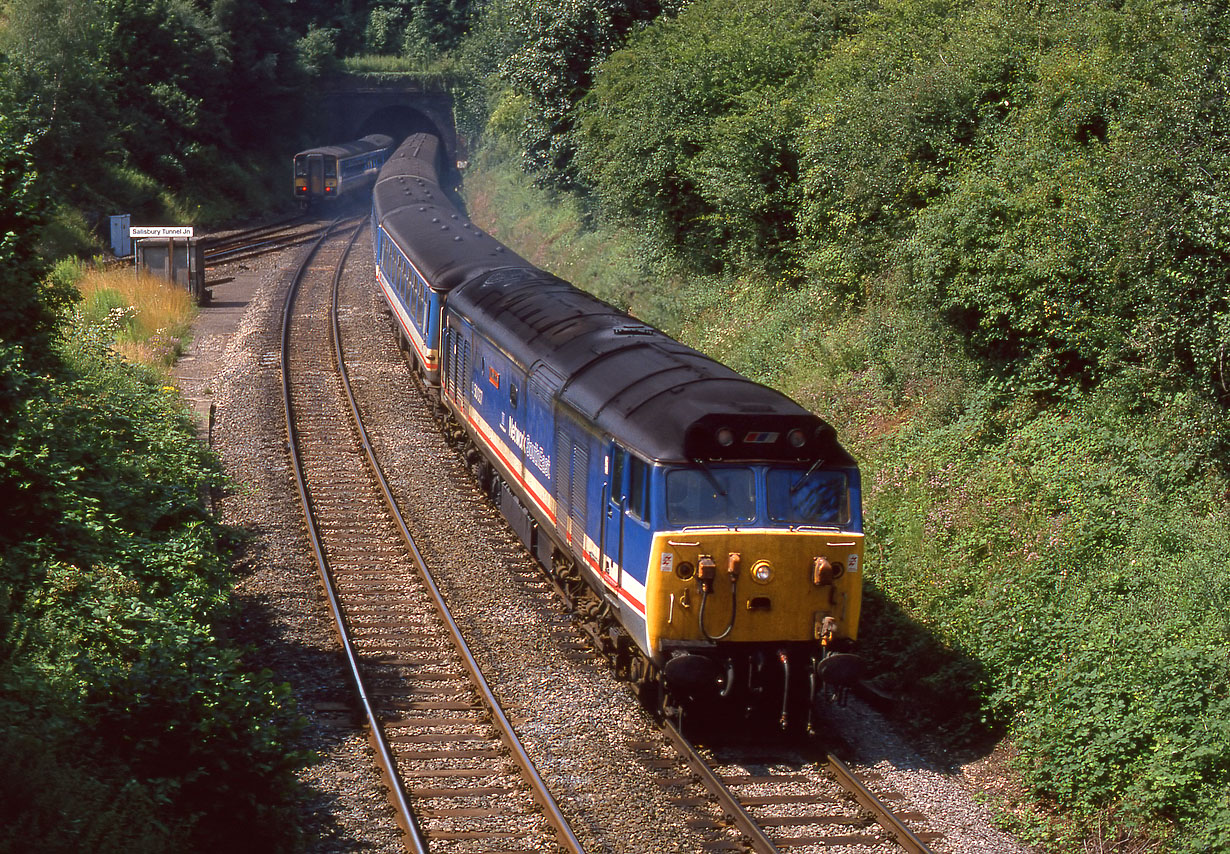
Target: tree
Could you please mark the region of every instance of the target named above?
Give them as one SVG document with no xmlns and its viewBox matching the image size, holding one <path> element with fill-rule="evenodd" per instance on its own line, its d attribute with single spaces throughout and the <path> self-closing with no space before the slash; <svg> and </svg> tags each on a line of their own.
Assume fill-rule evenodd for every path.
<svg viewBox="0 0 1230 854">
<path fill-rule="evenodd" d="M 570 135 L 577 104 L 591 86 L 596 64 L 619 46 L 632 28 L 678 8 L 679 3 L 650 0 L 535 0 L 529 3 L 496 0 L 484 10 L 483 29 L 476 40 L 481 46 L 478 73 L 492 72 L 507 89 L 504 96 L 512 101 L 523 100 L 529 108 L 519 113 L 523 122 L 519 137 L 527 166 L 547 179 L 567 186 L 573 179 L 571 159 L 574 145 Z M 494 68 L 482 63 L 494 58 Z"/>
<path fill-rule="evenodd" d="M 56 364 L 50 344 L 57 322 L 57 309 L 69 303 L 69 292 L 45 289 L 41 282 L 47 269 L 37 252 L 37 234 L 44 220 L 47 204 L 45 183 L 35 165 L 32 150 L 40 137 L 31 122 L 35 108 L 23 99 L 21 85 L 25 79 L 17 74 L 6 56 L 0 53 L 0 348 L 4 348 L 9 360 L 20 360 L 30 371 L 46 370 Z M 7 386 L 3 395 L 10 404 L 19 390 Z M 10 374 L 4 382 L 13 383 L 18 379 Z"/>
<path fill-rule="evenodd" d="M 687 7 L 676 19 L 663 19 L 633 35 L 626 46 L 603 61 L 593 88 L 581 104 L 575 132 L 578 172 L 594 190 L 604 209 L 615 216 L 644 218 L 658 243 L 704 268 L 726 259 L 756 257 L 776 266 L 784 263 L 780 256 L 794 241 L 793 195 L 796 191 L 798 154 L 794 137 L 802 118 L 799 94 L 812 66 L 855 21 L 851 4 L 786 0 L 703 0 Z"/>
</svg>

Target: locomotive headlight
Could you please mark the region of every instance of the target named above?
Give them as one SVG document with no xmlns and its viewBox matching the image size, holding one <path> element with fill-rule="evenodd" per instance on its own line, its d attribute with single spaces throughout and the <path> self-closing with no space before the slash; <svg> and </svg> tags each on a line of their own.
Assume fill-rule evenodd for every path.
<svg viewBox="0 0 1230 854">
<path fill-rule="evenodd" d="M 773 572 L 771 565 L 767 560 L 760 560 L 753 565 L 750 571 L 751 576 L 754 581 L 760 584 L 767 584 L 772 580 Z"/>
<path fill-rule="evenodd" d="M 799 429 L 794 429 L 789 432 L 788 436 L 788 440 L 791 446 L 797 449 L 802 447 L 806 442 L 806 437 L 803 431 Z"/>
<path fill-rule="evenodd" d="M 729 447 L 735 442 L 735 436 L 732 430 L 726 426 L 717 430 L 716 435 L 716 439 L 719 445 L 723 447 Z"/>
</svg>

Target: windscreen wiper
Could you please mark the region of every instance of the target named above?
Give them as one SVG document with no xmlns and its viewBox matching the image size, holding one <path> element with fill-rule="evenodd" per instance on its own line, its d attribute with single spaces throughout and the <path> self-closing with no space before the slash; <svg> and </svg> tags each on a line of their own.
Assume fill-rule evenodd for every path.
<svg viewBox="0 0 1230 854">
<path fill-rule="evenodd" d="M 793 496 L 819 467 L 823 464 L 825 458 L 818 458 L 802 477 L 790 487 L 789 494 Z"/>
<path fill-rule="evenodd" d="M 711 484 L 714 488 L 717 494 L 724 498 L 728 495 L 707 464 L 702 460 L 694 457 L 693 462 L 700 466 L 702 471 Z"/>
</svg>

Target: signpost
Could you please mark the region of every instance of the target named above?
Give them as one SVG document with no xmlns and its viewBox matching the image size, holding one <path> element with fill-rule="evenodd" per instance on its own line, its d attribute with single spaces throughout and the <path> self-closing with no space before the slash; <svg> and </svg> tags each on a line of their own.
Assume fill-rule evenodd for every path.
<svg viewBox="0 0 1230 854">
<path fill-rule="evenodd" d="M 174 227 L 162 226 L 129 226 L 129 236 L 134 239 L 147 238 L 193 238 L 193 226 L 178 226 Z"/>
</svg>

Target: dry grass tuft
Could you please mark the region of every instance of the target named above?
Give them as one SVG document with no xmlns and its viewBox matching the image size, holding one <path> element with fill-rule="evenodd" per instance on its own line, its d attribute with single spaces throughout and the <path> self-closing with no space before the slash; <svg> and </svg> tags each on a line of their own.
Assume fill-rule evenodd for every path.
<svg viewBox="0 0 1230 854">
<path fill-rule="evenodd" d="M 128 359 L 160 368 L 170 367 L 179 355 L 197 310 L 191 296 L 185 289 L 158 276 L 126 268 L 117 270 L 87 269 L 76 284 L 82 295 L 82 311 L 88 321 L 110 325 L 115 331 L 115 350 Z"/>
</svg>

